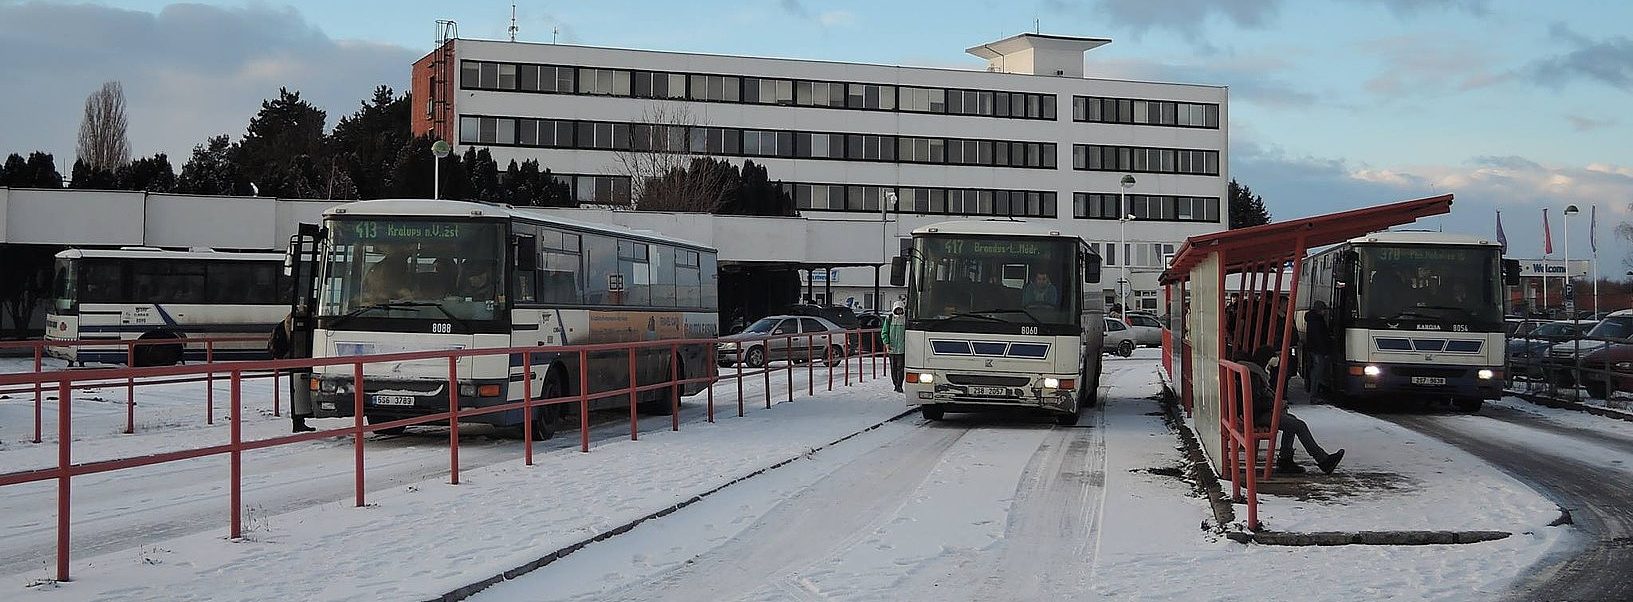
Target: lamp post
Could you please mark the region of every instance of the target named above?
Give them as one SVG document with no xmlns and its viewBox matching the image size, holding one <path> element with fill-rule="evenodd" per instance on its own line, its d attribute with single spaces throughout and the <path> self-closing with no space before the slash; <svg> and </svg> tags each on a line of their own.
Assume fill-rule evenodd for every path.
<svg viewBox="0 0 1633 602">
<path fill-rule="evenodd" d="M 1566 319 L 1575 325 L 1577 319 L 1574 300 L 1574 288 L 1571 282 L 1571 270 L 1569 262 L 1569 226 L 1571 216 L 1576 215 L 1579 211 L 1578 207 L 1573 204 L 1566 207 L 1563 212 L 1564 218 L 1563 246 L 1562 255 L 1564 260 L 1565 270 L 1564 275 L 1563 298 L 1566 315 Z M 1573 337 L 1573 359 L 1574 369 L 1572 375 L 1573 388 L 1581 384 L 1581 374 L 1580 337 Z"/>
<path fill-rule="evenodd" d="M 888 244 L 888 213 L 891 207 L 896 206 L 898 199 L 896 192 L 887 189 L 884 194 L 884 202 L 881 207 L 881 265 L 888 265 L 889 261 Z M 879 279 L 877 270 L 875 276 L 874 307 L 878 310 L 883 310 L 887 307 L 882 298 L 882 294 L 879 288 Z M 899 216 L 898 218 L 898 238 L 899 236 Z"/>
<path fill-rule="evenodd" d="M 1121 262 L 1123 269 L 1123 275 L 1119 282 L 1119 295 L 1122 315 L 1125 319 L 1128 308 L 1127 292 L 1131 285 L 1129 267 L 1130 259 L 1126 242 L 1126 223 L 1135 219 L 1126 202 L 1127 191 L 1136 185 L 1136 179 L 1131 175 L 1124 175 L 1120 181 L 1120 202 L 1119 207 L 1123 215 L 1119 219 L 1120 242 L 1118 252 L 1122 254 Z"/>
<path fill-rule="evenodd" d="M 451 146 L 445 141 L 439 139 L 432 144 L 431 151 L 434 157 L 434 169 L 433 200 L 440 200 L 440 161 L 451 153 Z"/>
</svg>

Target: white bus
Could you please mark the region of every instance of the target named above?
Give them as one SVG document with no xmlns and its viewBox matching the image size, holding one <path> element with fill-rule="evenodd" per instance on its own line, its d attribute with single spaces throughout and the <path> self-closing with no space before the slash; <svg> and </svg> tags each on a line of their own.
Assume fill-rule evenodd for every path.
<svg viewBox="0 0 1633 602">
<path fill-rule="evenodd" d="M 1321 374 L 1319 383 L 1307 379 L 1307 384 L 1334 395 L 1354 398 L 1419 397 L 1447 400 L 1466 411 L 1477 411 L 1484 400 L 1501 397 L 1505 356 L 1504 303 L 1506 274 L 1517 276 L 1517 262 L 1502 259 L 1498 242 L 1469 236 L 1434 232 L 1379 232 L 1340 243 L 1305 258 L 1299 288 L 1296 326 L 1302 346 L 1310 344 L 1305 315 L 1317 300 L 1325 305 L 1330 338 L 1323 364 L 1317 371 L 1310 353 L 1300 353 L 1307 364 L 1304 375 Z"/>
<path fill-rule="evenodd" d="M 909 405 L 918 405 L 925 418 L 939 421 L 945 412 L 1024 407 L 1051 411 L 1059 424 L 1075 424 L 1082 408 L 1095 404 L 1100 371 L 1104 308 L 1101 290 L 1084 286 L 1100 280 L 1100 258 L 1081 238 L 1014 220 L 944 222 L 914 230 L 910 252 L 893 267 L 892 280 L 899 286 L 906 270 L 908 292 L 904 389 Z"/>
<path fill-rule="evenodd" d="M 717 336 L 717 256 L 713 249 L 651 233 L 569 221 L 539 210 L 465 201 L 375 200 L 344 204 L 327 210 L 317 245 L 319 261 L 313 356 L 331 357 L 432 350 L 548 346 L 706 338 Z M 365 418 L 379 422 L 448 411 L 448 362 L 435 360 L 365 365 Z M 533 353 L 533 394 L 537 400 L 575 394 L 583 387 L 592 394 L 625 388 L 630 380 L 626 351 L 590 353 L 587 384 L 580 382 L 577 354 Z M 522 354 L 502 354 L 460 359 L 458 398 L 462 407 L 484 407 L 522 399 Z M 351 416 L 354 408 L 351 366 L 316 368 L 309 384 L 315 417 Z M 671 379 L 669 349 L 649 348 L 637 354 L 637 380 L 642 386 Z M 681 346 L 675 378 L 704 376 L 713 357 L 713 345 Z M 567 409 L 559 404 L 535 413 L 536 437 L 548 437 Z M 640 402 L 649 413 L 669 413 L 670 388 L 650 391 Z M 519 410 L 478 416 L 471 420 L 503 426 L 521 425 L 523 413 Z M 601 398 L 594 407 L 627 405 L 627 397 Z M 704 383 L 683 385 L 682 396 L 701 391 Z"/>
<path fill-rule="evenodd" d="M 52 301 L 47 316 L 46 340 L 102 339 L 113 340 L 178 339 L 176 344 L 138 345 L 133 356 L 138 366 L 170 365 L 182 360 L 204 360 L 206 345 L 183 343 L 182 339 L 206 337 L 266 337 L 289 310 L 288 280 L 281 276 L 283 254 L 203 251 L 171 251 L 148 247 L 128 247 L 111 250 L 71 249 L 56 254 Z M 123 346 L 49 347 L 48 354 L 73 362 L 127 363 L 127 347 Z M 264 341 L 214 344 L 215 359 L 265 359 L 267 350 Z"/>
</svg>

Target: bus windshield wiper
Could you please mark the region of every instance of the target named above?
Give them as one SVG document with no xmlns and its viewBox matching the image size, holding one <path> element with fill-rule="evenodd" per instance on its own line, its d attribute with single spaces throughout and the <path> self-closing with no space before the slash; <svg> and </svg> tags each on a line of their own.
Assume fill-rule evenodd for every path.
<svg viewBox="0 0 1633 602">
<path fill-rule="evenodd" d="M 458 324 L 467 331 L 471 330 L 467 322 L 451 313 L 439 303 L 419 301 L 400 301 L 398 302 L 383 302 L 360 306 L 337 317 L 330 323 L 329 328 L 334 328 L 356 317 L 373 310 L 431 307 L 435 307 L 452 321 Z"/>
<path fill-rule="evenodd" d="M 1043 324 L 1042 320 L 1024 308 L 1001 308 L 999 309 L 980 310 L 969 313 L 976 314 L 1005 313 L 1017 313 L 1024 314 L 1036 324 Z"/>
<path fill-rule="evenodd" d="M 977 318 L 1000 323 L 1012 323 L 1011 321 L 975 312 L 959 312 L 947 316 L 932 319 L 938 323 L 948 321 L 959 318 Z"/>
</svg>

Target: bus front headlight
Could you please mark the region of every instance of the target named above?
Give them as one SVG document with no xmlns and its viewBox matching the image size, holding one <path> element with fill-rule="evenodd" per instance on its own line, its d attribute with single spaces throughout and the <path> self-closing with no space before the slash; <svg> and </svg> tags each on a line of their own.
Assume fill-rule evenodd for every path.
<svg viewBox="0 0 1633 602">
<path fill-rule="evenodd" d="M 1050 377 L 1043 379 L 1043 386 L 1050 389 L 1059 388 L 1060 382 L 1057 378 Z"/>
<path fill-rule="evenodd" d="M 1477 373 L 1477 377 L 1482 380 L 1492 380 L 1495 376 L 1495 372 L 1490 369 L 1480 369 Z"/>
<path fill-rule="evenodd" d="M 1381 375 L 1381 368 L 1375 365 L 1368 365 L 1363 368 L 1363 372 L 1366 376 L 1375 377 Z"/>
</svg>

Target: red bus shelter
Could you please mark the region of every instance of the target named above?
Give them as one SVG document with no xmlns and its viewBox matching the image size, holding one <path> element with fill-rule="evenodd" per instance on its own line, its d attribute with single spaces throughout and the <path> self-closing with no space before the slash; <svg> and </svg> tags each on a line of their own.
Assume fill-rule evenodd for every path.
<svg viewBox="0 0 1633 602">
<path fill-rule="evenodd" d="M 1170 302 L 1172 336 L 1165 342 L 1164 357 L 1170 380 L 1178 384 L 1180 397 L 1192 420 L 1192 427 L 1218 473 L 1232 481 L 1233 499 L 1246 490 L 1248 528 L 1258 530 L 1256 488 L 1260 442 L 1264 442 L 1263 478 L 1270 478 L 1279 419 L 1285 400 L 1286 380 L 1277 378 L 1271 424 L 1253 425 L 1251 390 L 1246 369 L 1230 356 L 1270 345 L 1279 347 L 1277 365 L 1288 366 L 1302 262 L 1306 251 L 1451 211 L 1453 194 L 1437 196 L 1197 236 L 1188 238 L 1160 279 Z M 1235 291 L 1226 291 L 1226 275 L 1237 274 Z M 1233 296 L 1232 311 L 1227 313 L 1227 296 Z M 1282 282 L 1289 266 L 1291 283 Z M 1285 299 L 1278 292 L 1287 290 Z"/>
</svg>

